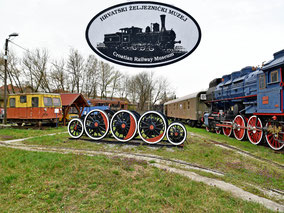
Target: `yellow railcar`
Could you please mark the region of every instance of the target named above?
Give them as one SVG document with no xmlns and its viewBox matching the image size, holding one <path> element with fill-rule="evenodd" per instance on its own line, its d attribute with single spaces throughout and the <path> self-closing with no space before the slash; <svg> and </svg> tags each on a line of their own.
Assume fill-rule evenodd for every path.
<svg viewBox="0 0 284 213">
<path fill-rule="evenodd" d="M 7 119 L 9 123 L 18 123 L 19 125 L 23 123 L 55 123 L 58 119 L 62 118 L 62 104 L 60 94 L 44 93 L 30 93 L 28 94 L 13 94 L 9 95 L 7 105 Z"/>
</svg>

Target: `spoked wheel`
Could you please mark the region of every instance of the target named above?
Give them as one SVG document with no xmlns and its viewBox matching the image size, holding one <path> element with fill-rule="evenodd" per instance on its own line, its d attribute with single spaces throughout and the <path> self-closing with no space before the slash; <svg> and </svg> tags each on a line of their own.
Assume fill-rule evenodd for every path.
<svg viewBox="0 0 284 213">
<path fill-rule="evenodd" d="M 231 137 L 232 129 L 231 127 L 222 127 L 223 134 L 229 137 L 230 135 Z"/>
<path fill-rule="evenodd" d="M 245 136 L 245 132 L 246 132 L 244 128 L 245 128 L 246 124 L 244 119 L 241 115 L 237 115 L 234 120 L 233 123 L 233 131 L 234 135 L 237 140 L 243 140 Z"/>
<path fill-rule="evenodd" d="M 206 131 L 209 132 L 210 132 L 210 128 L 206 126 Z"/>
<path fill-rule="evenodd" d="M 71 137 L 74 138 L 78 139 L 79 138 L 83 135 L 84 130 L 83 126 L 83 122 L 78 118 L 75 118 L 71 120 L 68 124 L 68 132 Z"/>
<path fill-rule="evenodd" d="M 170 125 L 167 130 L 167 138 L 170 143 L 174 145 L 181 145 L 185 141 L 187 136 L 187 132 L 185 126 L 183 124 L 176 122 L 175 122 L 171 124 Z"/>
<path fill-rule="evenodd" d="M 112 116 L 110 127 L 111 126 L 112 135 L 118 140 L 124 142 L 131 140 L 135 135 L 137 131 L 137 121 L 139 118 L 140 117 L 138 113 L 137 114 L 127 110 L 121 110 L 117 112 Z"/>
<path fill-rule="evenodd" d="M 138 122 L 138 132 L 141 139 L 145 142 L 150 144 L 154 144 L 159 142 L 163 139 L 166 134 L 167 126 L 167 121 L 164 116 L 160 113 L 155 111 L 148 111 L 141 116 Z"/>
<path fill-rule="evenodd" d="M 249 140 L 252 144 L 257 145 L 260 143 L 261 143 L 263 135 L 263 129 L 262 131 L 263 126 L 261 120 L 255 116 L 251 116 L 248 121 L 247 126 L 247 135 Z"/>
<path fill-rule="evenodd" d="M 98 109 L 94 109 L 87 114 L 84 120 L 84 129 L 86 133 L 91 139 L 95 140 L 99 140 L 103 138 L 108 134 L 109 128 L 109 119 L 107 115 L 104 111 Z"/>
<path fill-rule="evenodd" d="M 280 150 L 284 147 L 284 143 L 280 143 L 278 140 L 282 141 L 284 140 L 283 127 L 281 125 L 279 126 L 276 125 L 271 123 L 269 120 L 266 124 L 267 131 L 265 135 L 266 140 L 269 146 L 274 150 Z M 281 130 L 280 131 L 280 132 L 277 131 Z"/>
<path fill-rule="evenodd" d="M 216 134 L 221 134 L 221 129 L 220 128 L 216 128 L 215 131 Z"/>
</svg>

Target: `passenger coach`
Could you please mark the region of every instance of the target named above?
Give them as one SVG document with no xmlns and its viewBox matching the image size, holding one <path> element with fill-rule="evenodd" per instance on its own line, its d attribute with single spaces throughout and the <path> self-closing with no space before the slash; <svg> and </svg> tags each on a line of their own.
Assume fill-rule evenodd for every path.
<svg viewBox="0 0 284 213">
<path fill-rule="evenodd" d="M 164 112 L 166 116 L 170 119 L 179 120 L 187 123 L 191 126 L 201 126 L 202 124 L 201 118 L 203 117 L 203 113 L 207 110 L 207 107 L 205 103 L 206 99 L 206 91 L 202 91 L 195 93 L 173 100 L 164 103 Z"/>
</svg>

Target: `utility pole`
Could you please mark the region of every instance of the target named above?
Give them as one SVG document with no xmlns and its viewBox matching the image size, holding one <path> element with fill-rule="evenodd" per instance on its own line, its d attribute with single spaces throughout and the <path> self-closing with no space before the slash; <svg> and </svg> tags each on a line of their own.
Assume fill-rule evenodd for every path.
<svg viewBox="0 0 284 213">
<path fill-rule="evenodd" d="M 5 48 L 4 65 L 4 116 L 3 123 L 6 124 L 7 124 L 7 68 L 8 52 L 8 45 L 9 39 L 7 38 L 5 42 Z"/>
<path fill-rule="evenodd" d="M 4 65 L 4 115 L 3 124 L 7 124 L 7 69 L 8 53 L 8 45 L 10 37 L 14 37 L 18 36 L 18 33 L 12 33 L 12 35 L 11 33 L 7 39 L 6 37 L 5 44 L 5 48 Z"/>
</svg>

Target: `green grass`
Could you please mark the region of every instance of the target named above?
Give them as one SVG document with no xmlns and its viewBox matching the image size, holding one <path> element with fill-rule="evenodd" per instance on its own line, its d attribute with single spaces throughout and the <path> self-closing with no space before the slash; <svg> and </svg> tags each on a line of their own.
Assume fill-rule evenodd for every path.
<svg viewBox="0 0 284 213">
<path fill-rule="evenodd" d="M 284 184 L 283 180 L 284 176 L 284 171 L 276 166 L 266 162 L 261 162 L 241 155 L 233 151 L 223 149 L 207 142 L 208 138 L 204 139 L 190 136 L 183 149 L 175 148 L 158 148 L 154 149 L 144 146 L 132 147 L 121 145 L 112 146 L 105 144 L 93 143 L 81 140 L 69 140 L 69 134 L 61 134 L 63 135 L 49 136 L 31 139 L 22 142 L 26 144 L 32 144 L 55 147 L 66 147 L 71 148 L 106 151 L 105 150 L 121 151 L 133 153 L 137 153 L 153 154 L 167 158 L 171 158 L 183 160 L 192 163 L 217 170 L 225 173 L 225 177 L 215 177 L 217 178 L 236 185 L 255 194 L 255 189 L 248 184 L 252 184 L 263 188 L 284 190 Z M 264 196 L 262 192 L 257 192 L 258 195 Z M 271 155 L 280 156 L 272 152 L 271 151 Z M 275 200 L 279 202 L 284 202 L 283 200 Z M 253 146 L 256 150 L 259 147 Z"/>
<path fill-rule="evenodd" d="M 67 131 L 67 128 L 65 127 L 61 127 L 55 128 L 50 127 L 42 130 L 38 129 L 24 129 L 8 128 L 0 129 L 0 141 L 11 140 L 15 139 L 31 137 L 44 135 L 54 133 L 62 132 Z"/>
<path fill-rule="evenodd" d="M 204 184 L 191 181 L 184 177 L 151 167 L 144 162 L 130 159 L 109 158 L 102 156 L 95 156 L 93 157 L 80 155 L 32 152 L 17 150 L 1 147 L 0 150 L 0 178 L 0 212 L 44 212 L 55 211 L 68 212 L 72 211 L 95 212 L 212 212 L 270 212 L 259 204 L 243 201 L 233 197 L 229 194 L 214 187 L 208 186 Z"/>
</svg>

